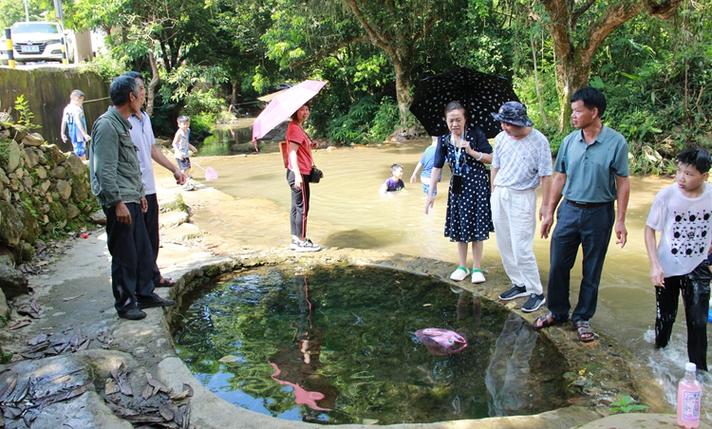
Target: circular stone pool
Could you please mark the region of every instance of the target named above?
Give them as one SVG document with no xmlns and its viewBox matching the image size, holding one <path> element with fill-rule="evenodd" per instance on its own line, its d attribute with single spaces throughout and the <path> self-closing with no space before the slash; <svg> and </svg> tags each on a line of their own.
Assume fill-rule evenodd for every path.
<svg viewBox="0 0 712 429">
<path fill-rule="evenodd" d="M 564 359 L 549 341 L 537 334 L 523 319 L 497 305 L 431 278 L 381 268 L 338 265 L 311 267 L 268 267 L 227 275 L 214 286 L 191 297 L 173 328 L 176 350 L 199 381 L 215 394 L 238 406 L 283 419 L 328 423 L 371 423 L 382 424 L 436 421 L 539 413 L 565 405 Z M 429 327 L 453 329 L 468 339 L 469 346 L 459 354 L 435 356 L 413 336 L 416 330 Z"/>
</svg>

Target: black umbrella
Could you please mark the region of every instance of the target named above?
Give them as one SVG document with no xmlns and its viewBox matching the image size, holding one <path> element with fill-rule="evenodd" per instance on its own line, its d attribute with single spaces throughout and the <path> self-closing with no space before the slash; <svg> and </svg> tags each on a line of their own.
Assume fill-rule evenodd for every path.
<svg viewBox="0 0 712 429">
<path fill-rule="evenodd" d="M 448 133 L 444 111 L 446 104 L 452 101 L 460 101 L 468 112 L 468 120 L 470 124 L 475 124 L 481 128 L 489 139 L 495 136 L 501 131 L 500 123 L 492 118 L 491 113 L 496 112 L 503 103 L 509 101 L 520 101 L 513 90 L 511 81 L 504 78 L 475 71 L 465 68 L 458 68 L 444 73 L 423 79 L 416 84 L 414 97 L 410 110 L 426 129 L 429 135 L 438 136 Z"/>
</svg>

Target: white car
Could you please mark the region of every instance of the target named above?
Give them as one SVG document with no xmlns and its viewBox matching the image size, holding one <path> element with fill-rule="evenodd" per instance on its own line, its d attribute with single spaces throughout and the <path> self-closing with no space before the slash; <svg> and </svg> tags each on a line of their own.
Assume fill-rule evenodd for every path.
<svg viewBox="0 0 712 429">
<path fill-rule="evenodd" d="M 59 24 L 52 22 L 34 21 L 32 22 L 17 22 L 11 26 L 11 32 L 13 43 L 14 59 L 19 63 L 34 61 L 57 61 L 61 62 L 63 59 L 62 49 L 63 37 L 69 62 L 72 62 L 74 49 L 70 44 L 69 38 L 65 36 Z"/>
</svg>

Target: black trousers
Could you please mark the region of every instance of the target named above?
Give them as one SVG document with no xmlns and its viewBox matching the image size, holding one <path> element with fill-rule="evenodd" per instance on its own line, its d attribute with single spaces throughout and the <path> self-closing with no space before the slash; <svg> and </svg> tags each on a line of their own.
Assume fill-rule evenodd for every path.
<svg viewBox="0 0 712 429">
<path fill-rule="evenodd" d="M 668 277 L 664 279 L 665 288 L 656 287 L 656 320 L 655 325 L 656 347 L 661 348 L 668 344 L 676 317 L 678 306 L 678 296 L 682 294 L 687 326 L 687 345 L 689 361 L 695 363 L 698 369 L 707 370 L 706 356 L 707 352 L 707 321 L 710 293 L 710 282 L 709 277 L 689 275 Z M 703 269 L 709 273 L 708 267 L 704 265 L 699 267 L 694 272 Z"/>
<path fill-rule="evenodd" d="M 556 226 L 552 235 L 550 249 L 550 269 L 547 292 L 547 306 L 559 321 L 568 321 L 571 305 L 569 300 L 570 288 L 570 272 L 574 266 L 579 246 L 583 247 L 583 276 L 579 290 L 578 300 L 570 318 L 574 321 L 586 321 L 592 318 L 596 310 L 598 290 L 604 262 L 614 223 L 614 208 L 612 203 L 591 207 L 578 207 L 563 199 L 558 209 Z"/>
<path fill-rule="evenodd" d="M 132 224 L 118 223 L 114 208 L 103 208 L 107 221 L 106 229 L 108 238 L 107 245 L 112 258 L 111 264 L 112 288 L 115 300 L 114 306 L 118 312 L 124 312 L 132 308 L 137 308 L 137 299 L 152 296 L 154 291 L 153 274 L 153 254 L 150 241 L 146 230 L 144 216 L 138 203 L 126 203 L 132 219 Z"/>
<path fill-rule="evenodd" d="M 302 175 L 302 185 L 300 190 L 294 188 L 295 177 L 294 173 L 288 169 L 287 172 L 287 180 L 292 192 L 291 193 L 290 229 L 292 235 L 298 237 L 302 240 L 306 239 L 307 221 L 309 208 L 310 190 L 309 176 Z"/>
<path fill-rule="evenodd" d="M 148 205 L 148 210 L 144 215 L 145 225 L 151 245 L 151 248 L 153 252 L 153 276 L 152 278 L 155 285 L 159 283 L 162 277 L 159 269 L 157 265 L 157 259 L 160 245 L 159 226 L 159 206 L 156 194 L 145 195 Z"/>
</svg>

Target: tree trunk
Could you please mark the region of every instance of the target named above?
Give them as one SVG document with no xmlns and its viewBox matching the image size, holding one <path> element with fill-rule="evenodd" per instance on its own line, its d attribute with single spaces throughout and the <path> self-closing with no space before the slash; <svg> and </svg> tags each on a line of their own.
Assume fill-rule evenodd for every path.
<svg viewBox="0 0 712 429">
<path fill-rule="evenodd" d="M 665 18 L 675 9 L 682 0 L 667 0 L 660 3 L 653 0 L 642 0 L 606 2 L 597 19 L 587 27 L 580 26 L 578 20 L 582 15 L 593 13 L 590 9 L 597 1 L 576 2 L 571 0 L 540 0 L 549 15 L 547 26 L 554 43 L 557 75 L 557 87 L 560 103 L 559 130 L 564 131 L 568 126 L 571 111 L 570 98 L 573 92 L 588 82 L 592 60 L 599 47 L 610 33 L 646 9 L 651 15 Z"/>
<path fill-rule="evenodd" d="M 236 107 L 237 107 L 237 99 L 239 91 L 238 90 L 239 86 L 239 82 L 236 79 L 231 81 L 231 105 Z"/>
<path fill-rule="evenodd" d="M 545 109 L 544 102 L 541 91 L 541 84 L 539 78 L 538 70 L 537 51 L 536 46 L 534 40 L 534 35 L 530 32 L 530 43 L 532 55 L 533 63 L 533 70 L 537 102 L 539 113 L 540 118 L 544 126 L 548 125 L 548 120 Z"/>
<path fill-rule="evenodd" d="M 411 91 L 412 82 L 407 67 L 407 61 L 412 61 L 411 48 L 413 41 L 400 32 L 394 36 L 390 36 L 381 29 L 379 25 L 369 20 L 363 12 L 360 5 L 356 0 L 343 0 L 345 5 L 350 8 L 354 16 L 364 29 L 373 45 L 383 50 L 393 64 L 395 75 L 396 97 L 399 110 L 399 118 L 401 131 L 405 129 L 409 106 L 412 100 Z M 418 35 L 409 35 L 417 39 Z"/>
<path fill-rule="evenodd" d="M 573 58 L 568 57 L 561 60 L 557 65 L 557 84 L 559 95 L 560 108 L 559 111 L 559 131 L 562 132 L 570 127 L 570 117 L 572 112 L 570 99 L 574 92 L 588 83 L 590 71 L 590 63 L 582 62 Z"/>
<path fill-rule="evenodd" d="M 401 129 L 405 131 L 409 107 L 412 101 L 412 97 L 410 92 L 411 88 L 410 78 L 408 77 L 402 64 L 396 58 L 392 58 L 395 74 L 396 97 L 399 110 L 399 120 Z"/>
<path fill-rule="evenodd" d="M 149 52 L 148 57 L 151 69 L 152 75 L 146 93 L 146 113 L 151 117 L 153 112 L 155 97 L 155 92 L 160 80 L 156 59 L 153 53 Z"/>
</svg>

